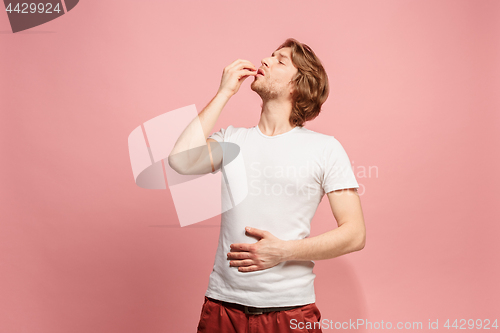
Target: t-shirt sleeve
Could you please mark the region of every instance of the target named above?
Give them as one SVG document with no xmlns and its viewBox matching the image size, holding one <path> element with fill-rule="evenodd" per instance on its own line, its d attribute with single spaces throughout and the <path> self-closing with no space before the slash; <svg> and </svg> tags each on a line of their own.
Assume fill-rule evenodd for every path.
<svg viewBox="0 0 500 333">
<path fill-rule="evenodd" d="M 337 139 L 333 138 L 325 150 L 324 163 L 324 170 L 322 186 L 326 194 L 327 193 L 335 190 L 351 188 L 359 188 L 359 186 L 352 170 L 350 160 L 346 152 L 340 142 Z"/>
<path fill-rule="evenodd" d="M 226 129 L 228 128 L 220 128 L 220 130 L 210 135 L 207 139 L 210 138 L 215 140 L 218 142 L 223 142 L 225 141 Z M 217 173 L 220 169 L 214 170 L 216 171 L 210 172 L 213 174 Z"/>
<path fill-rule="evenodd" d="M 219 131 L 212 134 L 207 138 L 209 138 L 213 139 L 219 142 L 224 142 L 224 137 L 226 129 L 225 128 L 221 128 Z"/>
</svg>

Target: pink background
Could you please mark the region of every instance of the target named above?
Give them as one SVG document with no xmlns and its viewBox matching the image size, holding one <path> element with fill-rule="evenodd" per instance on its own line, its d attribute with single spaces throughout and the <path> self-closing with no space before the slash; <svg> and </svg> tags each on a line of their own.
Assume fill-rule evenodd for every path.
<svg viewBox="0 0 500 333">
<path fill-rule="evenodd" d="M 0 332 L 75 333 L 195 332 L 217 245 L 220 216 L 180 229 L 169 190 L 145 190 L 134 184 L 126 138 L 135 127 L 160 114 L 195 103 L 200 112 L 218 89 L 223 68 L 240 57 L 257 64 L 289 36 L 310 45 L 322 60 L 330 77 L 331 93 L 319 117 L 305 127 L 337 138 L 347 150 L 363 192 L 361 197 L 367 229 L 366 249 L 335 259 L 316 262 L 316 296 L 323 318 L 335 321 L 365 319 L 375 322 L 421 321 L 426 328 L 429 320 L 439 319 L 440 330 L 446 319 L 500 319 L 498 211 L 500 120 L 500 2 L 496 0 L 290 1 L 84 1 L 63 17 L 23 32 L 12 35 L 6 13 L 0 13 L 0 190 Z M 259 123 L 260 97 L 250 90 L 250 78 L 227 105 L 212 132 L 229 125 L 250 127 Z M 312 223 L 313 236 L 337 226 L 325 195 Z M 369 166 L 376 167 L 371 176 L 358 173 Z"/>
</svg>

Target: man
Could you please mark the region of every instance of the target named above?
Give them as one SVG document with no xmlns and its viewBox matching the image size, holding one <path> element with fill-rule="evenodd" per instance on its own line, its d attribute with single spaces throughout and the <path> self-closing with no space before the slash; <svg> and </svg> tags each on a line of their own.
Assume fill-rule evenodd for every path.
<svg viewBox="0 0 500 333">
<path fill-rule="evenodd" d="M 209 161 L 210 169 L 215 172 L 220 168 L 230 176 L 236 166 L 225 167 L 223 155 L 217 154 L 218 142 L 230 142 L 239 145 L 244 167 L 244 176 L 233 188 L 248 188 L 248 194 L 242 202 L 222 214 L 218 248 L 198 326 L 198 332 L 306 332 L 321 332 L 320 322 L 321 314 L 315 303 L 313 260 L 328 259 L 363 249 L 365 242 L 365 225 L 359 197 L 357 192 L 358 184 L 352 171 L 349 159 L 340 142 L 331 136 L 305 129 L 302 124 L 317 117 L 329 93 L 328 79 L 321 62 L 308 46 L 290 37 L 269 57 L 262 59 L 262 66 L 257 68 L 247 60 L 237 60 L 224 69 L 219 89 L 215 97 L 198 116 L 206 138 L 212 129 L 226 103 L 237 91 L 246 77 L 255 76 L 250 88 L 262 98 L 261 118 L 258 125 L 251 128 L 229 126 L 213 134 L 206 140 L 208 157 L 197 160 L 198 166 Z M 309 238 L 310 222 L 325 192 L 328 197 L 333 214 L 339 227 L 318 236 Z M 187 140 L 188 126 L 175 145 L 179 146 Z M 174 147 L 175 152 L 183 151 Z"/>
</svg>

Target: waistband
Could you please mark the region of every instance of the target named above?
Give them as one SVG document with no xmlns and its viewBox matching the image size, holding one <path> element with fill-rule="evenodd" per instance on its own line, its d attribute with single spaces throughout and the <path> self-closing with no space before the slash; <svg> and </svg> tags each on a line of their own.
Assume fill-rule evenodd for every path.
<svg viewBox="0 0 500 333">
<path fill-rule="evenodd" d="M 293 309 L 305 306 L 303 305 L 294 306 L 280 307 L 268 307 L 264 308 L 247 306 L 240 304 L 227 302 L 215 299 L 205 296 L 208 299 L 213 302 L 218 303 L 224 306 L 237 309 L 244 312 L 246 314 L 256 315 L 269 312 L 280 311 L 284 311 Z"/>
</svg>

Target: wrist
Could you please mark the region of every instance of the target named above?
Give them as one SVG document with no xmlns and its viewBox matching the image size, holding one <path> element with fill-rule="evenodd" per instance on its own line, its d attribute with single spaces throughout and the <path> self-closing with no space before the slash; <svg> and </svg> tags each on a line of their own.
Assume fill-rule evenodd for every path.
<svg viewBox="0 0 500 333">
<path fill-rule="evenodd" d="M 282 262 L 287 261 L 294 260 L 295 258 L 295 251 L 296 241 L 294 240 L 287 240 L 289 241 L 284 241 L 283 248 L 283 258 Z"/>
<path fill-rule="evenodd" d="M 216 95 L 216 97 L 223 98 L 221 99 L 229 100 L 232 96 L 232 94 L 224 91 L 219 90 Z"/>
</svg>

